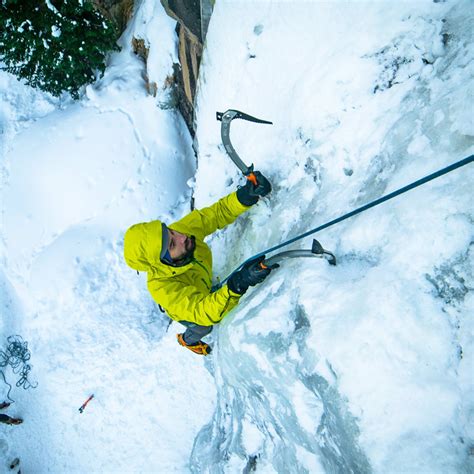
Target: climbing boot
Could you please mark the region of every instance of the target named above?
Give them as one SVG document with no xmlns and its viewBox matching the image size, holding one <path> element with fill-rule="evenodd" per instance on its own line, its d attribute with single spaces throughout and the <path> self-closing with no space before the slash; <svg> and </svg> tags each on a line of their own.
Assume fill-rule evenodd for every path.
<svg viewBox="0 0 474 474">
<path fill-rule="evenodd" d="M 183 334 L 177 334 L 177 340 L 180 345 L 187 348 L 188 349 L 197 354 L 206 356 L 207 355 L 211 353 L 211 347 L 207 344 L 201 341 L 195 344 L 191 345 L 188 344 L 184 341 Z"/>
<path fill-rule="evenodd" d="M 3 402 L 1 403 L 0 404 L 0 409 L 4 409 L 10 406 L 12 404 L 8 402 Z"/>
<path fill-rule="evenodd" d="M 4 423 L 8 425 L 18 425 L 22 423 L 23 423 L 23 421 L 22 419 L 9 417 Z"/>
</svg>

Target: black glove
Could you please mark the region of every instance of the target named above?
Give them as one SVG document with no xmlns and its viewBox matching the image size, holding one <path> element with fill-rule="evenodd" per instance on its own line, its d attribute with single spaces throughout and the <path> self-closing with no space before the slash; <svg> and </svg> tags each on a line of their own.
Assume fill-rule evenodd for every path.
<svg viewBox="0 0 474 474">
<path fill-rule="evenodd" d="M 259 197 L 265 196 L 270 193 L 272 188 L 270 183 L 266 177 L 259 171 L 252 172 L 255 176 L 257 181 L 257 186 L 248 179 L 245 185 L 237 190 L 237 196 L 239 201 L 244 205 L 249 206 L 254 204 L 259 201 Z"/>
<path fill-rule="evenodd" d="M 263 282 L 265 278 L 272 272 L 270 271 L 280 266 L 276 264 L 269 267 L 262 267 L 260 262 L 264 262 L 265 256 L 261 256 L 248 262 L 238 271 L 231 275 L 227 283 L 229 289 L 235 293 L 244 294 L 247 290 L 249 286 L 254 286 L 259 283 Z"/>
</svg>

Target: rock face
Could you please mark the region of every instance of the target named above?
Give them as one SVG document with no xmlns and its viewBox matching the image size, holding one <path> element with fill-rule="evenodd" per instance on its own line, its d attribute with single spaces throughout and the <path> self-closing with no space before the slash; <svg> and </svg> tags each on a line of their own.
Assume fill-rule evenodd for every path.
<svg viewBox="0 0 474 474">
<path fill-rule="evenodd" d="M 179 63 L 174 66 L 174 78 L 170 79 L 174 83 L 176 96 L 177 106 L 184 118 L 190 133 L 194 138 L 194 102 L 196 93 L 198 76 L 204 43 L 212 11 L 214 0 L 160 0 L 167 14 L 178 22 L 176 29 L 179 41 L 178 49 L 179 53 Z M 133 13 L 134 0 L 93 0 L 94 4 L 105 16 L 113 21 L 117 26 L 119 34 L 123 32 Z M 140 56 L 146 64 L 147 55 L 146 46 L 137 43 L 133 45 L 134 52 Z M 147 90 L 152 95 L 156 94 L 156 84 L 149 84 L 147 75 L 145 70 L 145 78 Z M 136 42 L 143 41 L 137 38 Z"/>
<path fill-rule="evenodd" d="M 134 4 L 134 0 L 93 0 L 94 5 L 102 12 L 102 14 L 111 20 L 115 23 L 118 29 L 120 35 L 125 29 L 128 21 L 132 16 Z"/>
<path fill-rule="evenodd" d="M 194 136 L 194 101 L 196 93 L 200 61 L 202 56 L 203 46 L 212 10 L 212 0 L 160 0 L 167 14 L 179 22 L 176 29 L 179 39 L 179 60 L 180 64 L 175 66 L 175 79 L 177 84 L 178 102 L 178 107 L 184 118 L 192 136 Z"/>
</svg>

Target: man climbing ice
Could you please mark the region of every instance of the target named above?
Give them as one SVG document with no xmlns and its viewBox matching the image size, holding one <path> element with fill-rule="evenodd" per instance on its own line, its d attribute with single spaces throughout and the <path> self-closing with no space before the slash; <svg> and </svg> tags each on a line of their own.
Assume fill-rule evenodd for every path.
<svg viewBox="0 0 474 474">
<path fill-rule="evenodd" d="M 212 255 L 210 249 L 204 241 L 205 237 L 230 224 L 239 216 L 271 191 L 271 184 L 264 175 L 255 171 L 256 184 L 249 179 L 245 185 L 207 208 L 193 211 L 180 220 L 168 226 L 158 220 L 134 225 L 127 230 L 124 241 L 124 257 L 129 266 L 138 271 L 147 271 L 147 286 L 155 302 L 162 306 L 170 318 L 179 322 L 186 327 L 185 333 L 176 335 L 179 343 L 197 354 L 208 355 L 211 351 L 211 347 L 200 339 L 212 332 L 213 326 L 221 321 L 238 303 L 240 298 L 248 288 L 262 282 L 268 275 L 272 268 L 262 266 L 263 256 L 248 262 L 228 279 L 227 283 L 215 292 L 211 292 L 212 282 Z"/>
</svg>

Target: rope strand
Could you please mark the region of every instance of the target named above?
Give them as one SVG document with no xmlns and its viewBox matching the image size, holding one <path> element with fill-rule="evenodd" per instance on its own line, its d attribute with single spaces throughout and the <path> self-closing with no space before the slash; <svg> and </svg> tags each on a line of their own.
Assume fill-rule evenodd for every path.
<svg viewBox="0 0 474 474">
<path fill-rule="evenodd" d="M 20 374 L 20 377 L 16 383 L 16 387 L 22 387 L 26 390 L 30 388 L 37 388 L 37 383 L 33 384 L 27 379 L 32 366 L 26 363 L 31 359 L 31 354 L 28 348 L 28 343 L 22 339 L 20 335 L 15 336 L 9 336 L 7 340 L 9 344 L 5 350 L 6 351 L 0 351 L 0 368 L 11 367 L 14 374 Z M 0 374 L 2 375 L 5 384 L 9 386 L 7 397 L 10 401 L 15 402 L 10 397 L 10 392 L 12 387 L 6 380 L 3 370 L 0 370 Z"/>
</svg>

